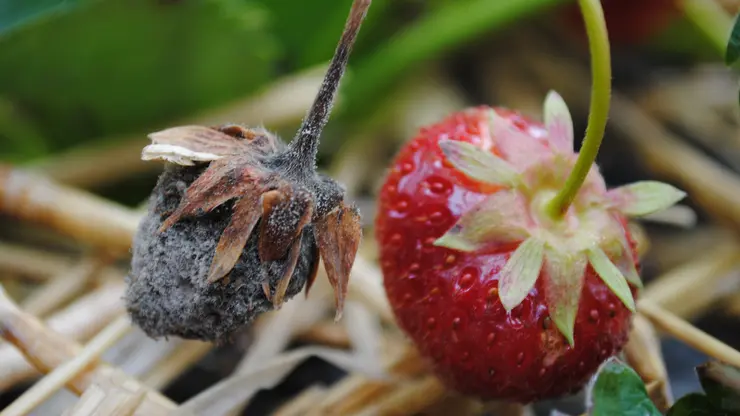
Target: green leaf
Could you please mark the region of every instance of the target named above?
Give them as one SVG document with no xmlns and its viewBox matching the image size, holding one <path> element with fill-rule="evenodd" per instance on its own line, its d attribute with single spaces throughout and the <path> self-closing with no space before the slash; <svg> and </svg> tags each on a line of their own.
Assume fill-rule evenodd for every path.
<svg viewBox="0 0 740 416">
<path fill-rule="evenodd" d="M 485 183 L 513 187 L 520 181 L 518 172 L 509 163 L 490 152 L 470 143 L 454 140 L 444 139 L 439 141 L 439 145 L 448 161 L 453 164 L 455 168 L 461 171 L 471 178 Z"/>
<path fill-rule="evenodd" d="M 721 363 L 712 361 L 697 367 L 696 370 L 703 388 L 709 400 L 713 405 L 717 409 L 735 414 L 740 414 L 740 369 Z"/>
<path fill-rule="evenodd" d="M 734 65 L 740 58 L 740 15 L 738 15 L 735 20 L 731 33 L 727 46 L 725 57 L 725 61 L 728 66 Z"/>
<path fill-rule="evenodd" d="M 652 402 L 640 377 L 633 369 L 615 358 L 609 358 L 600 368 L 588 392 L 588 401 L 590 405 L 590 416 L 662 416 L 659 411 Z"/>
<path fill-rule="evenodd" d="M 596 247 L 588 250 L 588 255 L 590 263 L 595 271 L 612 291 L 624 304 L 630 311 L 635 312 L 635 303 L 632 294 L 625 278 L 617 267 L 616 267 L 600 247 Z"/>
<path fill-rule="evenodd" d="M 585 275 L 587 260 L 585 253 L 569 253 L 561 252 L 556 248 L 547 248 L 545 256 L 545 295 L 550 317 L 571 346 L 574 346 L 574 328 Z"/>
<path fill-rule="evenodd" d="M 30 25 L 19 27 L 0 38 L 0 91 L 24 112 L 33 116 L 42 136 L 56 148 L 65 148 L 82 140 L 129 133 L 146 133 L 149 129 L 165 127 L 171 121 L 253 92 L 274 76 L 274 64 L 278 57 L 278 46 L 273 36 L 268 12 L 253 0 L 158 1 L 154 0 L 79 1 L 77 7 L 61 8 Z"/>
<path fill-rule="evenodd" d="M 11 31 L 33 23 L 55 14 L 68 12 L 84 3 L 89 2 L 89 0 L 6 0 L 0 2 L 0 37 Z"/>
<path fill-rule="evenodd" d="M 435 245 L 465 252 L 471 252 L 495 245 L 513 243 L 525 240 L 529 235 L 526 226 L 526 207 L 522 197 L 513 191 L 499 191 L 489 196 L 463 215 L 453 227 L 435 242 Z"/>
<path fill-rule="evenodd" d="M 675 204 L 686 196 L 686 193 L 668 184 L 655 181 L 641 181 L 610 190 L 609 195 L 614 207 L 626 215 L 632 217 L 637 217 L 646 215 L 661 211 Z"/>
<path fill-rule="evenodd" d="M 545 124 L 548 131 L 550 142 L 555 144 L 558 149 L 562 152 L 572 153 L 574 149 L 574 130 L 572 118 L 566 103 L 560 95 L 554 91 L 550 91 L 546 97 L 543 111 Z"/>
<path fill-rule="evenodd" d="M 730 416 L 729 414 L 719 413 L 717 411 L 706 396 L 700 393 L 691 393 L 682 397 L 674 403 L 665 416 Z"/>
<path fill-rule="evenodd" d="M 500 273 L 499 288 L 499 297 L 504 307 L 507 311 L 511 311 L 523 301 L 534 286 L 541 271 L 544 257 L 544 242 L 535 238 L 529 238 L 522 243 L 512 255 Z"/>
</svg>

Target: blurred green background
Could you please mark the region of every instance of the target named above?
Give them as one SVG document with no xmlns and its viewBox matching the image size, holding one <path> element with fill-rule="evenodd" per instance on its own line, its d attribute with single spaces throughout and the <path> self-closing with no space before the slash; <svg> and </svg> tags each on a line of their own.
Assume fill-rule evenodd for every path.
<svg viewBox="0 0 740 416">
<path fill-rule="evenodd" d="M 0 162 L 29 162 L 60 151 L 90 143 L 99 144 L 122 137 L 146 133 L 197 114 L 258 93 L 279 78 L 324 63 L 331 57 L 351 0 L 0 0 Z M 552 7 L 569 0 L 375 0 L 350 62 L 351 72 L 342 88 L 343 102 L 331 125 L 365 120 L 385 106 L 386 92 L 420 66 L 483 35 L 530 16 L 547 19 Z M 678 22 L 662 46 L 706 53 L 707 47 Z"/>
</svg>

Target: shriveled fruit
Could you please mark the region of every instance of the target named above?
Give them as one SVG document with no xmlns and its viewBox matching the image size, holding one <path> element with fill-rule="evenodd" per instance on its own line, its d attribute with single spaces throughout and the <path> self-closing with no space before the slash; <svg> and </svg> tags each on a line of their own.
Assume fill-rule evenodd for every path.
<svg viewBox="0 0 740 416">
<path fill-rule="evenodd" d="M 346 200 L 344 188 L 331 178 L 317 172 L 315 162 L 320 135 L 327 121 L 354 42 L 372 0 L 354 0 L 340 41 L 315 100 L 294 140 L 288 144 L 263 129 L 228 124 L 219 127 L 183 126 L 168 129 L 149 135 L 153 143 L 143 149 L 143 160 L 162 160 L 168 163 L 151 195 L 148 213 L 140 225 L 134 241 L 131 272 L 127 278 L 126 306 L 132 321 L 151 337 L 174 336 L 218 342 L 225 342 L 264 312 L 278 308 L 305 287 L 307 294 L 317 274 L 319 259 L 323 260 L 328 278 L 335 291 L 336 319 L 341 317 L 350 272 L 362 234 L 359 211 Z"/>
<path fill-rule="evenodd" d="M 655 212 L 676 203 L 685 194 L 668 185 L 647 181 L 608 191 L 597 167 L 592 167 L 584 185 L 562 218 L 552 218 L 545 208 L 563 185 L 577 158 L 573 150 L 573 127 L 566 104 L 553 92 L 545 101 L 545 124 L 538 123 L 518 113 L 500 108 L 476 107 L 454 114 L 437 124 L 425 128 L 399 152 L 381 190 L 376 227 L 385 289 L 398 322 L 449 388 L 482 398 L 523 402 L 556 397 L 579 389 L 605 359 L 621 350 L 627 339 L 636 290 L 640 286 L 637 261 L 625 218 Z"/>
</svg>

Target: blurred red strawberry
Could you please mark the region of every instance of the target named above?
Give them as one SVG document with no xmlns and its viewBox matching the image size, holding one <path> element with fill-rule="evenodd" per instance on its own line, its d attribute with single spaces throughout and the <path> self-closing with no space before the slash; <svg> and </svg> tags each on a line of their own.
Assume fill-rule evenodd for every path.
<svg viewBox="0 0 740 416">
<path fill-rule="evenodd" d="M 668 27 L 674 18 L 678 16 L 679 12 L 673 0 L 601 0 L 609 33 L 610 41 L 615 45 L 632 45 L 644 43 L 652 37 Z M 586 34 L 582 16 L 577 3 L 573 1 L 573 4 L 566 6 L 562 13 L 562 17 L 569 28 L 577 35 L 586 41 Z"/>
</svg>

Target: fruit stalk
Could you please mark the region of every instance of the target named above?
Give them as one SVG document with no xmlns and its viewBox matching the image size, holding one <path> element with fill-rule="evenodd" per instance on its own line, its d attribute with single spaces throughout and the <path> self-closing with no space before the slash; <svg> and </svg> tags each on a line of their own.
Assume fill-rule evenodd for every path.
<svg viewBox="0 0 740 416">
<path fill-rule="evenodd" d="M 568 209 L 586 178 L 597 156 L 605 131 L 609 112 L 611 91 L 611 68 L 610 47 L 603 9 L 600 0 L 579 0 L 589 42 L 592 72 L 592 85 L 590 109 L 586 134 L 577 161 L 564 186 L 548 205 L 547 212 L 553 218 L 560 218 Z"/>
<path fill-rule="evenodd" d="M 328 120 L 341 79 L 345 71 L 350 53 L 362 23 L 372 0 L 355 0 L 353 4 L 341 38 L 316 98 L 291 145 L 291 150 L 285 154 L 290 159 L 302 162 L 293 164 L 297 174 L 305 174 L 312 173 L 315 169 L 315 160 L 318 149 L 319 138 Z"/>
</svg>

